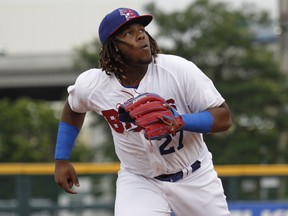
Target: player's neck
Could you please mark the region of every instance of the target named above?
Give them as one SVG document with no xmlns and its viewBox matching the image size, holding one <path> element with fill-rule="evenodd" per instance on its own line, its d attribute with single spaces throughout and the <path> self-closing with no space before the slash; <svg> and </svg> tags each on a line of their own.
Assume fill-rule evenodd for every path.
<svg viewBox="0 0 288 216">
<path fill-rule="evenodd" d="M 123 74 L 119 75 L 116 76 L 118 80 L 122 85 L 127 86 L 138 86 L 140 82 L 145 75 L 147 71 L 148 66 L 144 66 L 146 67 L 131 67 L 126 69 Z"/>
</svg>

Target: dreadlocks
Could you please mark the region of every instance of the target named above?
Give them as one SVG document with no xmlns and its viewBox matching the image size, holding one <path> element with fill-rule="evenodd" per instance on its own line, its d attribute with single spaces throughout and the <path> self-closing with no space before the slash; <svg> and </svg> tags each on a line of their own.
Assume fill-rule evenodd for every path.
<svg viewBox="0 0 288 216">
<path fill-rule="evenodd" d="M 123 74 L 124 70 L 125 70 L 126 66 L 121 56 L 117 50 L 116 41 L 114 37 L 113 36 L 108 38 L 106 42 L 105 42 L 99 55 L 99 64 L 103 71 L 105 71 L 107 75 L 110 75 L 110 73 L 116 73 L 114 74 L 119 75 Z M 151 51 L 155 62 L 156 62 L 156 59 L 157 55 L 160 51 L 159 47 L 158 47 L 157 43 L 147 31 L 146 33 L 150 42 Z"/>
</svg>

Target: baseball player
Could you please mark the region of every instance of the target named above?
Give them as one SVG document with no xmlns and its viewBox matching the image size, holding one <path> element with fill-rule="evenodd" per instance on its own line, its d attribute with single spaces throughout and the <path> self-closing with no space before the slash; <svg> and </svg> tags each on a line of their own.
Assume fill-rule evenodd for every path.
<svg viewBox="0 0 288 216">
<path fill-rule="evenodd" d="M 58 133 L 55 152 L 55 181 L 67 192 L 73 194 L 78 193 L 71 186 L 80 186 L 73 166 L 69 161 L 69 156 L 81 127 L 87 112 L 92 111 L 101 115 L 107 120 L 112 132 L 116 152 L 121 164 L 118 175 L 115 208 L 115 216 L 169 216 L 174 212 L 176 216 L 226 216 L 230 214 L 228 208 L 221 181 L 217 176 L 213 166 L 212 157 L 203 139 L 202 134 L 226 131 L 231 127 L 231 118 L 228 106 L 209 78 L 192 62 L 177 56 L 160 54 L 156 41 L 149 35 L 145 28 L 152 20 L 152 15 L 139 15 L 137 11 L 127 8 L 118 8 L 105 16 L 99 27 L 99 37 L 103 46 L 100 55 L 100 69 L 91 69 L 80 74 L 74 85 L 68 87 L 69 95 L 62 112 Z"/>
</svg>

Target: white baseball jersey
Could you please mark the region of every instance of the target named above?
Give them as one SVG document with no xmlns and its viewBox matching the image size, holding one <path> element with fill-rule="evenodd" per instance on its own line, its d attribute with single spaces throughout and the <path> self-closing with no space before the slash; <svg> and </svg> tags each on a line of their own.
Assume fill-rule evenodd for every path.
<svg viewBox="0 0 288 216">
<path fill-rule="evenodd" d="M 150 62 L 147 72 L 136 89 L 122 86 L 119 82 L 114 74 L 108 75 L 100 69 L 91 69 L 83 73 L 77 78 L 76 83 L 68 88 L 69 96 L 68 101 L 73 111 L 83 113 L 89 111 L 93 111 L 105 117 L 111 128 L 114 140 L 116 154 L 121 162 L 121 167 L 128 170 L 133 173 L 142 175 L 148 177 L 154 177 L 163 174 L 169 174 L 177 172 L 192 164 L 199 156 L 203 151 L 207 151 L 205 142 L 203 140 L 202 134 L 183 131 L 179 132 L 174 136 L 169 136 L 160 140 L 153 141 L 149 141 L 144 138 L 143 131 L 141 131 L 134 125 L 130 123 L 123 123 L 118 120 L 117 106 L 123 103 L 133 96 L 130 94 L 136 96 L 140 93 L 155 93 L 166 99 L 167 103 L 175 106 L 179 114 L 196 113 L 206 110 L 207 108 L 220 106 L 224 100 L 211 81 L 195 64 L 180 57 L 169 55 L 159 54 L 156 59 L 156 63 Z"/>
</svg>

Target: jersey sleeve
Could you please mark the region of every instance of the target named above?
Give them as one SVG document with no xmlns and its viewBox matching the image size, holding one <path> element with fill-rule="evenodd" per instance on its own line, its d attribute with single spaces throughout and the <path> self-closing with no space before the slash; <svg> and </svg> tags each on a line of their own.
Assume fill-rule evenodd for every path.
<svg viewBox="0 0 288 216">
<path fill-rule="evenodd" d="M 72 110 L 79 113 L 84 113 L 89 111 L 90 110 L 89 105 L 89 96 L 91 93 L 93 89 L 93 83 L 91 83 L 95 80 L 91 77 L 93 70 L 94 69 L 91 69 L 79 75 L 74 85 L 69 86 L 67 90 L 69 94 L 68 98 L 68 102 Z"/>
<path fill-rule="evenodd" d="M 204 74 L 194 63 L 186 60 L 184 64 L 185 65 L 184 74 L 182 81 L 185 94 L 185 98 L 191 112 L 200 112 L 209 108 L 216 107 L 220 106 L 225 100 L 216 88 L 213 83 L 211 79 Z"/>
</svg>

